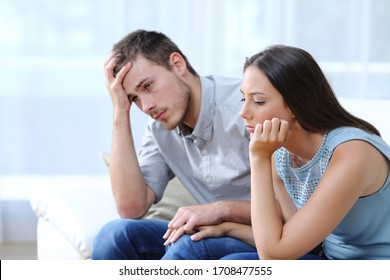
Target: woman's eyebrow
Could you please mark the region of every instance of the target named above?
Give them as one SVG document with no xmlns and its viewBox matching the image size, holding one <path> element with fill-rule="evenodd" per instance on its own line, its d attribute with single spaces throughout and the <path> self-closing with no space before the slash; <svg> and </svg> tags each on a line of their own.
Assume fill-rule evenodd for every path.
<svg viewBox="0 0 390 280">
<path fill-rule="evenodd" d="M 258 91 L 254 91 L 247 94 L 252 96 L 255 95 L 259 95 L 257 94 L 261 95 L 265 95 L 265 93 Z M 241 88 L 240 90 L 243 95 L 245 94 Z"/>
</svg>

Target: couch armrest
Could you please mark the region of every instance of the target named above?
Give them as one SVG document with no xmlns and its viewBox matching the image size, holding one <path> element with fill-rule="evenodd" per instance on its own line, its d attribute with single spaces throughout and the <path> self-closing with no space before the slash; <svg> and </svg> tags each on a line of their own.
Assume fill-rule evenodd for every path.
<svg viewBox="0 0 390 280">
<path fill-rule="evenodd" d="M 57 188 L 34 194 L 31 198 L 30 202 L 33 210 L 39 219 L 42 219 L 48 223 L 69 242 L 72 247 L 80 254 L 81 258 L 89 258 L 92 250 L 93 238 L 103 225 L 109 221 L 118 218 L 113 197 L 109 187 L 77 187 Z M 53 250 L 55 250 L 55 244 L 53 244 Z M 38 236 L 38 240 L 41 240 Z"/>
<path fill-rule="evenodd" d="M 62 186 L 39 192 L 33 195 L 30 200 L 32 208 L 38 218 L 38 258 L 62 258 L 87 259 L 91 256 L 94 237 L 103 226 L 103 225 L 112 220 L 120 218 L 116 210 L 115 202 L 109 184 L 106 186 L 82 186 L 68 187 Z M 145 218 L 150 218 L 170 220 L 180 206 L 198 204 L 177 179 L 173 179 L 168 185 L 163 197 L 161 201 L 151 207 Z"/>
</svg>

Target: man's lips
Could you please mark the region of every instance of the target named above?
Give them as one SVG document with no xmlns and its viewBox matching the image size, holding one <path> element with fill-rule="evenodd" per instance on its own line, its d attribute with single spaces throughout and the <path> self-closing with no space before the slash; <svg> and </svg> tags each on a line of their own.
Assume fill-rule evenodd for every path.
<svg viewBox="0 0 390 280">
<path fill-rule="evenodd" d="M 154 114 L 153 115 L 152 117 L 157 120 L 159 120 L 163 119 L 163 118 L 165 115 L 166 110 L 165 112 L 165 110 Z"/>
</svg>

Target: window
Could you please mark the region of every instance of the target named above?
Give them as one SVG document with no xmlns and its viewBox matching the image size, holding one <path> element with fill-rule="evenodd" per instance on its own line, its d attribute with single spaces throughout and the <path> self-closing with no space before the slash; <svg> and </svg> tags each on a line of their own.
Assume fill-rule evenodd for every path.
<svg viewBox="0 0 390 280">
<path fill-rule="evenodd" d="M 304 48 L 314 56 L 323 68 L 338 96 L 390 98 L 390 18 L 387 13 L 390 9 L 390 0 L 333 0 L 323 1 L 301 0 L 169 0 L 165 1 L 155 0 L 144 1 L 126 0 L 111 1 L 97 0 L 36 0 L 32 1 L 14 0 L 1 0 L 0 5 L 0 129 L 2 137 L 0 148 L 0 174 L 99 174 L 108 172 L 97 156 L 100 151 L 109 151 L 111 139 L 111 101 L 106 91 L 103 76 L 103 62 L 114 43 L 131 31 L 139 28 L 163 31 L 176 42 L 200 74 L 217 74 L 241 77 L 245 58 L 274 43 L 289 44 Z M 137 147 L 140 143 L 146 119 L 137 108 L 132 114 L 132 118 L 138 120 L 133 127 Z"/>
</svg>

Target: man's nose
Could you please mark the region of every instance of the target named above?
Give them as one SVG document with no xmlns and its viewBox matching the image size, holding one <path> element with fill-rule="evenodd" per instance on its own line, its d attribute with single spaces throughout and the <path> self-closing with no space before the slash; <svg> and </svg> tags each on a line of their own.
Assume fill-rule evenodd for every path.
<svg viewBox="0 0 390 280">
<path fill-rule="evenodd" d="M 149 114 L 151 110 L 153 110 L 156 106 L 156 105 L 152 97 L 145 96 L 141 98 L 142 110 L 144 113 Z"/>
</svg>

